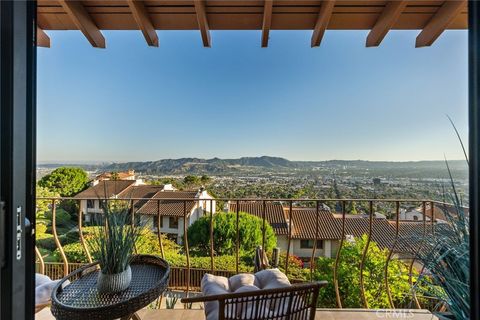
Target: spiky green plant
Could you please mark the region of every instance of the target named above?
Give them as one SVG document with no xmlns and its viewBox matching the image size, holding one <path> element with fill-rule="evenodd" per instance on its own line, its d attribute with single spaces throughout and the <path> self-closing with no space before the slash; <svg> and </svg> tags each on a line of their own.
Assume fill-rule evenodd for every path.
<svg viewBox="0 0 480 320">
<path fill-rule="evenodd" d="M 99 263 L 102 273 L 107 274 L 115 274 L 120 273 L 126 270 L 132 259 L 134 250 L 135 243 L 141 233 L 141 228 L 131 224 L 131 217 L 127 209 L 123 207 L 119 207 L 104 205 L 100 223 L 99 224 L 103 227 L 96 229 L 94 236 L 89 240 L 93 255 L 98 257 Z"/>
<path fill-rule="evenodd" d="M 465 213 L 462 200 L 457 191 L 453 177 L 447 160 L 445 160 L 450 182 L 449 191 L 444 191 L 444 197 L 451 205 L 440 206 L 446 218 L 446 223 L 436 223 L 434 235 L 426 237 L 423 248 L 420 251 L 418 256 L 424 267 L 422 277 L 427 277 L 433 280 L 430 292 L 434 292 L 447 306 L 448 311 L 457 319 L 470 319 L 470 261 L 469 254 L 470 250 L 469 237 L 469 222 L 468 215 Z M 468 163 L 468 158 L 457 130 L 452 120 L 449 119 L 456 132 L 464 151 L 467 163 Z"/>
</svg>

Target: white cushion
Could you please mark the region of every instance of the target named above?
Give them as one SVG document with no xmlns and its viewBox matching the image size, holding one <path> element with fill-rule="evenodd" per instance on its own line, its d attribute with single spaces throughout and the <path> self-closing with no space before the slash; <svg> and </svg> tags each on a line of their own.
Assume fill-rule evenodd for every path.
<svg viewBox="0 0 480 320">
<path fill-rule="evenodd" d="M 53 290 L 57 284 L 57 283 L 62 280 L 56 280 L 54 281 L 50 280 L 49 282 L 45 282 L 38 286 L 36 281 L 35 296 L 35 304 L 38 305 L 49 303 L 51 299 L 51 297 Z M 67 280 L 62 284 L 62 288 L 64 288 L 71 283 Z M 51 278 L 46 277 L 49 279 Z M 42 279 L 45 280 L 45 278 Z M 37 281 L 37 276 L 36 279 Z"/>
<path fill-rule="evenodd" d="M 245 292 L 254 291 L 262 289 L 270 289 L 287 287 L 291 286 L 287 276 L 277 269 L 268 269 L 252 274 L 240 274 L 233 276 L 228 279 L 224 277 L 205 274 L 201 282 L 201 289 L 204 296 L 231 293 Z M 247 303 L 245 306 L 239 305 L 235 308 L 236 316 L 242 319 L 249 319 L 255 317 L 256 314 L 267 317 L 275 314 L 281 316 L 287 311 L 288 305 L 280 305 L 279 301 L 269 301 L 260 307 L 257 303 Z M 218 302 L 205 302 L 205 315 L 207 320 L 218 320 Z M 294 298 L 296 302 L 298 298 Z M 262 308 L 257 310 L 256 308 Z"/>
<path fill-rule="evenodd" d="M 228 279 L 225 277 L 217 276 L 210 274 L 206 273 L 203 277 L 201 283 L 201 290 L 204 296 L 230 293 L 229 288 Z M 205 315 L 207 320 L 218 320 L 218 311 L 219 307 L 217 301 L 210 302 L 204 302 Z"/>
<path fill-rule="evenodd" d="M 35 287 L 41 286 L 42 285 L 46 283 L 48 283 L 52 281 L 50 277 L 47 276 L 42 274 L 36 273 L 35 276 Z"/>
<path fill-rule="evenodd" d="M 235 292 L 240 288 L 246 286 L 253 286 L 255 282 L 255 276 L 256 275 L 243 273 L 243 274 L 234 275 L 228 279 L 229 287 L 230 291 Z"/>
<path fill-rule="evenodd" d="M 291 285 L 286 275 L 277 269 L 268 269 L 257 272 L 255 275 L 255 285 L 262 289 L 271 289 L 287 287 L 291 286 Z"/>
</svg>

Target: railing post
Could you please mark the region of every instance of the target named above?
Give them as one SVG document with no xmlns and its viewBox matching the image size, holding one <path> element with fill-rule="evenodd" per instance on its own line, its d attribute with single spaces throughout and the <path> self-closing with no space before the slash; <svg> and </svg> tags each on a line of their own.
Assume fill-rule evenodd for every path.
<svg viewBox="0 0 480 320">
<path fill-rule="evenodd" d="M 340 295 L 338 276 L 338 267 L 340 259 L 342 249 L 345 237 L 345 232 L 346 206 L 345 201 L 342 201 L 342 233 L 338 250 L 337 250 L 335 262 L 334 267 L 334 273 L 333 273 L 335 292 L 336 296 L 336 300 L 338 308 L 342 308 L 341 296 Z"/>
<path fill-rule="evenodd" d="M 388 268 L 396 246 L 398 240 L 399 230 L 399 221 L 400 207 L 400 203 L 399 201 L 395 201 L 396 205 L 396 227 L 395 236 L 393 244 L 390 249 L 385 264 L 385 268 L 384 272 L 385 276 L 385 286 L 388 300 L 391 308 L 395 308 L 389 285 L 388 276 L 389 278 Z"/>
<path fill-rule="evenodd" d="M 187 280 L 186 293 L 186 297 L 190 296 L 189 295 L 190 281 L 190 263 L 189 248 L 188 244 L 187 225 L 187 215 L 186 204 L 186 200 L 183 201 L 184 221 L 183 225 L 184 233 L 184 244 L 186 257 L 187 267 Z"/>
<path fill-rule="evenodd" d="M 265 240 L 266 234 L 265 236 L 266 230 L 266 203 L 264 199 L 262 205 L 262 218 L 263 222 L 262 227 L 262 255 L 265 255 L 266 250 L 265 245 Z"/>
<path fill-rule="evenodd" d="M 45 263 L 43 258 L 37 246 L 35 244 L 35 253 L 39 260 L 40 266 L 40 270 L 38 271 L 42 274 L 45 274 Z"/>
<path fill-rule="evenodd" d="M 288 238 L 288 243 L 286 256 L 285 269 L 285 275 L 289 276 L 288 275 L 288 270 L 290 251 L 291 242 L 292 232 L 292 223 L 293 211 L 292 213 L 293 207 L 293 201 L 291 200 L 289 200 L 289 219 Z"/>
<path fill-rule="evenodd" d="M 236 204 L 236 272 L 238 275 L 239 271 L 239 230 L 239 202 L 237 199 Z"/>
<path fill-rule="evenodd" d="M 157 200 L 157 217 L 158 231 L 158 235 L 160 250 L 161 255 L 162 259 L 165 259 L 164 252 L 162 235 L 161 228 L 162 220 L 163 218 L 161 214 L 160 205 L 160 200 Z"/>
<path fill-rule="evenodd" d="M 53 198 L 52 203 L 52 231 L 54 236 L 54 240 L 62 258 L 64 267 L 64 276 L 67 276 L 69 272 L 68 273 L 69 268 L 68 261 L 60 241 L 57 233 L 56 224 L 56 202 Z"/>
<path fill-rule="evenodd" d="M 210 247 L 211 267 L 211 272 L 213 275 L 214 269 L 214 239 L 213 234 L 214 236 L 213 223 L 213 201 L 211 198 L 210 203 L 210 243 Z"/>
<path fill-rule="evenodd" d="M 310 263 L 310 281 L 313 281 L 313 271 L 315 267 L 315 257 L 317 246 L 318 237 L 319 229 L 319 206 L 320 204 L 318 200 L 316 200 L 316 204 L 315 223 L 315 235 L 314 244 L 312 249 L 312 253 Z"/>
<path fill-rule="evenodd" d="M 84 250 L 87 257 L 88 262 L 91 263 L 93 262 L 91 255 L 88 249 L 87 244 L 84 238 L 83 231 L 83 212 L 81 209 L 81 200 L 79 200 L 79 206 L 78 219 L 79 237 L 81 244 Z"/>
<path fill-rule="evenodd" d="M 373 208 L 373 201 L 369 200 L 369 232 L 367 238 L 367 242 L 365 245 L 364 250 L 362 256 L 360 267 L 360 288 L 362 301 L 366 309 L 369 309 L 369 305 L 366 296 L 365 292 L 364 277 L 364 271 L 365 263 L 368 253 L 368 251 L 372 235 L 372 228 L 374 211 Z"/>
</svg>

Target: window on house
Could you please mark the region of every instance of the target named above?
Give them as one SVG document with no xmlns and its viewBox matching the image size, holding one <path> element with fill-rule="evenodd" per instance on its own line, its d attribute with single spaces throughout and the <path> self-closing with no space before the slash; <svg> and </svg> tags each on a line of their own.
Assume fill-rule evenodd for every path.
<svg viewBox="0 0 480 320">
<path fill-rule="evenodd" d="M 413 220 L 416 221 L 418 221 L 419 220 L 418 216 L 414 215 L 416 216 L 413 216 Z"/>
<path fill-rule="evenodd" d="M 89 209 L 93 209 L 94 207 L 94 200 L 87 200 L 87 208 Z"/>
<path fill-rule="evenodd" d="M 154 219 L 154 228 L 157 228 L 158 230 L 158 220 L 159 220 L 157 216 L 155 216 Z M 163 228 L 163 217 L 160 217 L 160 228 Z"/>
<path fill-rule="evenodd" d="M 178 218 L 176 217 L 169 217 L 169 228 L 177 229 L 178 227 Z"/>
<path fill-rule="evenodd" d="M 314 240 L 310 239 L 308 240 L 300 240 L 300 248 L 303 249 L 312 249 L 314 244 Z M 323 240 L 317 240 L 317 249 L 323 249 Z"/>
</svg>

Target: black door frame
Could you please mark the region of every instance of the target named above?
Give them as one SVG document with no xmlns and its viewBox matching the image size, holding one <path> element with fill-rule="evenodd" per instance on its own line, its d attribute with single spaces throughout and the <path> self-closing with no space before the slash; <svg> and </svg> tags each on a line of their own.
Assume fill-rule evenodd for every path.
<svg viewBox="0 0 480 320">
<path fill-rule="evenodd" d="M 0 0 L 0 161 L 0 200 L 6 204 L 4 210 L 0 210 L 0 316 L 1 320 L 34 319 L 34 236 L 25 226 L 25 218 L 29 219 L 34 226 L 35 220 L 36 121 L 36 1 L 10 1 Z M 470 208 L 471 308 L 471 319 L 480 319 L 480 282 L 479 243 L 480 221 L 479 217 L 480 199 L 480 109 L 480 1 L 469 1 L 469 161 Z M 19 208 L 21 228 L 21 258 L 16 260 L 16 229 L 17 208 Z"/>
<path fill-rule="evenodd" d="M 1 266 L 0 277 L 1 281 L 0 292 L 0 316 L 1 320 L 34 319 L 34 241 L 33 230 L 26 221 L 31 221 L 31 225 L 35 225 L 35 210 L 36 110 L 36 1 L 6 1 L 0 0 L 0 149 L 0 201 L 5 205 L 0 212 L 0 254 Z"/>
<path fill-rule="evenodd" d="M 471 0 L 469 3 L 469 33 L 468 37 L 469 55 L 469 164 L 469 195 L 470 217 L 470 289 L 471 319 L 480 319 L 480 271 L 479 250 L 480 240 L 479 236 L 480 228 L 480 221 L 479 217 L 480 211 L 480 157 L 479 153 L 480 145 L 480 2 L 476 0 Z"/>
</svg>

